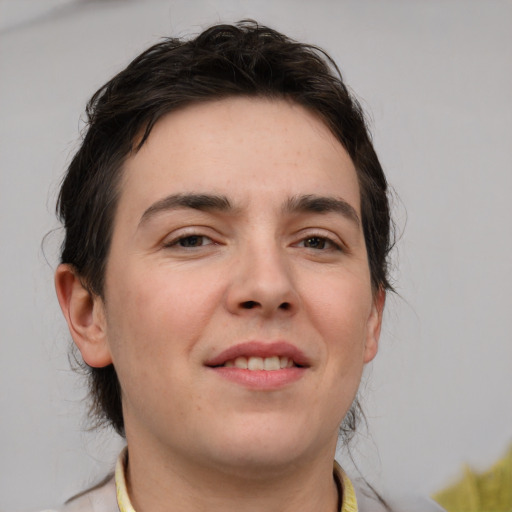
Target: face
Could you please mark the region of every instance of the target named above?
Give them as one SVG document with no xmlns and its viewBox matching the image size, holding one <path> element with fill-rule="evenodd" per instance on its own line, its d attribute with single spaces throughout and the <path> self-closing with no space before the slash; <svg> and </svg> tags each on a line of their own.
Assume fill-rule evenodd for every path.
<svg viewBox="0 0 512 512">
<path fill-rule="evenodd" d="M 359 188 L 355 169 L 345 150 L 318 118 L 299 106 L 282 100 L 234 98 L 187 107 L 158 121 L 143 148 L 126 162 L 106 273 L 104 302 L 96 301 L 96 309 L 101 307 L 106 359 L 112 360 L 120 378 L 127 438 L 151 450 L 169 453 L 175 458 L 226 468 L 274 466 L 334 453 L 338 427 L 356 394 L 364 364 L 376 354 L 383 299 L 372 294 L 360 212 Z"/>
</svg>

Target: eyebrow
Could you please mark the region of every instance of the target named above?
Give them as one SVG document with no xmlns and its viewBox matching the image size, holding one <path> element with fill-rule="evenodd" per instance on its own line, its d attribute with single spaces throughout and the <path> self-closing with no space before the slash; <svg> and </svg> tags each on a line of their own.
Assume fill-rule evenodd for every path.
<svg viewBox="0 0 512 512">
<path fill-rule="evenodd" d="M 145 223 L 150 219 L 160 213 L 171 210 L 180 209 L 193 209 L 203 211 L 232 212 L 236 209 L 225 195 L 188 193 L 186 194 L 176 194 L 170 195 L 154 203 L 144 211 L 139 222 L 139 226 Z M 314 213 L 325 214 L 333 212 L 340 214 L 360 226 L 360 220 L 356 211 L 349 203 L 342 199 L 328 196 L 306 195 L 300 195 L 288 199 L 284 205 L 283 210 L 286 214 L 301 213 Z"/>
<path fill-rule="evenodd" d="M 139 222 L 139 226 L 158 214 L 167 211 L 177 209 L 193 209 L 203 211 L 210 211 L 227 212 L 235 209 L 227 197 L 222 195 L 200 194 L 189 193 L 191 194 L 176 194 L 170 195 L 156 202 L 144 211 Z"/>
<path fill-rule="evenodd" d="M 303 195 L 290 198 L 286 203 L 284 207 L 285 213 L 316 213 L 325 214 L 333 212 L 340 214 L 349 220 L 360 226 L 360 219 L 354 207 L 344 200 L 336 197 L 311 195 Z"/>
</svg>

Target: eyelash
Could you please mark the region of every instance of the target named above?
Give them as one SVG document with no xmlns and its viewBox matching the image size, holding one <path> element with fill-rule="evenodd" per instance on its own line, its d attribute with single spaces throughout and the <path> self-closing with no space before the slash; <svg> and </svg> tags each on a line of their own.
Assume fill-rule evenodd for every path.
<svg viewBox="0 0 512 512">
<path fill-rule="evenodd" d="M 300 239 L 294 246 L 304 248 L 313 251 L 325 252 L 330 251 L 340 251 L 344 253 L 345 249 L 342 244 L 334 240 L 330 237 L 320 234 L 310 234 Z M 176 248 L 185 250 L 190 249 L 196 249 L 207 246 L 213 245 L 217 245 L 215 241 L 210 237 L 199 232 L 195 233 L 191 233 L 183 234 L 163 244 L 163 248 Z M 199 239 L 203 242 L 207 239 L 208 243 L 202 243 L 198 245 L 183 245 L 181 244 L 194 239 Z M 323 247 L 306 247 L 306 243 L 313 241 L 313 240 L 319 243 Z"/>
<path fill-rule="evenodd" d="M 192 233 L 188 234 L 182 235 L 169 241 L 164 243 L 163 246 L 165 248 L 170 248 L 177 247 L 181 249 L 193 249 L 210 245 L 215 245 L 215 242 L 209 237 L 205 235 L 197 233 Z M 210 243 L 203 244 L 197 245 L 190 245 L 192 246 L 181 245 L 180 243 L 191 239 L 206 239 L 210 241 Z"/>
<path fill-rule="evenodd" d="M 325 245 L 329 245 L 332 247 L 320 247 L 322 248 L 314 247 L 309 247 L 303 246 L 304 248 L 315 251 L 344 251 L 343 247 L 340 243 L 335 241 L 331 238 L 323 235 L 317 234 L 311 234 L 301 239 L 297 245 L 303 244 L 312 240 L 316 240 Z"/>
</svg>

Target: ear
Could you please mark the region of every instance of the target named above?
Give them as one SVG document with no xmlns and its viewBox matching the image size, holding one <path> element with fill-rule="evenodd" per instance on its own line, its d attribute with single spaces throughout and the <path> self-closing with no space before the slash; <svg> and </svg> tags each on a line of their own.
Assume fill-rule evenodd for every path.
<svg viewBox="0 0 512 512">
<path fill-rule="evenodd" d="M 367 328 L 367 336 L 364 354 L 364 363 L 367 363 L 373 360 L 377 353 L 381 329 L 383 312 L 385 303 L 386 293 L 384 289 L 380 288 L 375 294 L 370 315 L 368 319 Z"/>
<path fill-rule="evenodd" d="M 91 367 L 103 367 L 109 365 L 112 361 L 106 334 L 106 324 L 104 306 L 102 299 L 88 291 L 84 286 L 71 265 L 60 264 L 55 274 L 55 285 L 59 303 L 68 325 L 69 330 L 74 342 L 80 351 L 84 361 Z"/>
</svg>

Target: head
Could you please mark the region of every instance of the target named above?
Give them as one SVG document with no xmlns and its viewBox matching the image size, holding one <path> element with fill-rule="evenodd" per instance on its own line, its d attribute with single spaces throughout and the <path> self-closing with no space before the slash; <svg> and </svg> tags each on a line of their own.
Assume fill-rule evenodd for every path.
<svg viewBox="0 0 512 512">
<path fill-rule="evenodd" d="M 126 164 L 144 148 L 159 122 L 191 107 L 234 98 L 244 99 L 281 100 L 301 108 L 320 121 L 341 145 L 349 156 L 355 170 L 359 189 L 360 215 L 369 271 L 371 292 L 375 296 L 390 288 L 387 258 L 390 248 L 390 218 L 386 179 L 372 145 L 363 114 L 358 103 L 349 93 L 334 62 L 318 48 L 298 43 L 277 32 L 249 21 L 234 25 L 221 25 L 210 28 L 192 40 L 167 39 L 144 52 L 127 67 L 95 93 L 87 107 L 87 125 L 82 144 L 72 161 L 62 184 L 57 209 L 65 229 L 61 260 L 71 268 L 86 292 L 92 297 L 105 300 L 106 275 Z M 88 368 L 91 394 L 97 418 L 107 419 L 121 436 L 125 431 L 119 381 L 113 364 Z"/>
</svg>

